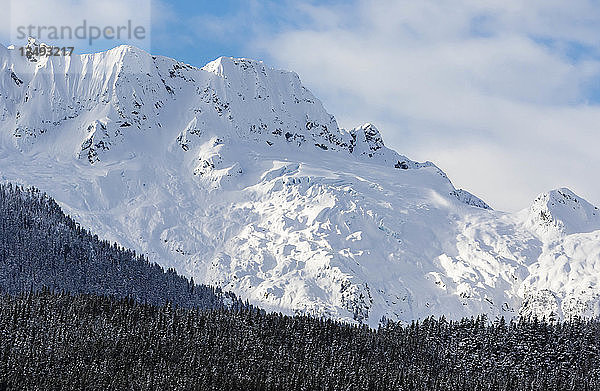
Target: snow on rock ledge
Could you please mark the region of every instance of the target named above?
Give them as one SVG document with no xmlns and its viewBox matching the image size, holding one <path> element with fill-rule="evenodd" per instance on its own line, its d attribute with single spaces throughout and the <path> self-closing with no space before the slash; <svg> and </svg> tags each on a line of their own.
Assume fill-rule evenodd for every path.
<svg viewBox="0 0 600 391">
<path fill-rule="evenodd" d="M 554 238 L 561 235 L 568 235 L 578 233 L 585 233 L 600 230 L 600 210 L 596 207 L 566 188 L 561 188 L 539 195 L 535 200 L 527 212 L 526 223 L 530 228 L 542 237 L 550 238 Z"/>
</svg>

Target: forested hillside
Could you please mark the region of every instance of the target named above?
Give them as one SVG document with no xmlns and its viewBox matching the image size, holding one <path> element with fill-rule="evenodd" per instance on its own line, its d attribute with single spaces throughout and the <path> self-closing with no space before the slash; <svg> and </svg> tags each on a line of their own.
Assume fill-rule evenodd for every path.
<svg viewBox="0 0 600 391">
<path fill-rule="evenodd" d="M 451 322 L 431 318 L 405 327 L 391 323 L 379 330 L 305 317 L 290 317 L 251 310 L 232 311 L 223 309 L 206 311 L 144 305 L 134 301 L 87 295 L 74 296 L 42 292 L 15 297 L 5 296 L 0 302 L 0 388 L 21 389 L 99 389 L 296 390 L 454 390 L 458 391 L 475 390 L 600 390 L 600 322 L 578 320 L 559 324 L 487 322 L 482 318 Z"/>
<path fill-rule="evenodd" d="M 269 314 L 245 304 L 234 296 L 206 286 L 196 285 L 171 270 L 167 271 L 128 250 L 98 239 L 65 215 L 52 199 L 36 190 L 0 184 L 0 341 L 0 389 L 99 389 L 296 390 L 561 390 L 600 390 L 600 322 L 575 318 L 565 323 L 487 321 L 485 317 L 465 319 L 459 322 L 430 318 L 407 326 L 383 320 L 379 329 L 308 317 Z"/>
<path fill-rule="evenodd" d="M 10 185 L 0 185 L 0 291 L 12 294 L 45 288 L 55 291 L 67 291 L 73 293 L 90 293 L 100 295 L 110 295 L 121 298 L 130 297 L 142 302 L 161 305 L 168 301 L 185 307 L 219 308 L 224 304 L 238 306 L 243 304 L 233 295 L 208 286 L 199 285 L 179 275 L 172 268 L 165 272 L 158 264 L 150 263 L 143 257 L 109 242 L 100 240 L 63 213 L 54 200 L 34 188 L 24 188 Z"/>
</svg>

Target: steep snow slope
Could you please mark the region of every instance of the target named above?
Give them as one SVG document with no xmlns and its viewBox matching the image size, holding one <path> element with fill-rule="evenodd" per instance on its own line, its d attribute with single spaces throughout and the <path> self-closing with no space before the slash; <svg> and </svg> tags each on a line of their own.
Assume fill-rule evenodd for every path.
<svg viewBox="0 0 600 391">
<path fill-rule="evenodd" d="M 244 59 L 220 58 L 200 69 L 166 58 L 152 56 L 136 48 L 123 46 L 101 53 L 63 58 L 23 58 L 17 51 L 0 47 L 0 171 L 2 179 L 35 185 L 48 191 L 75 218 L 105 237 L 148 254 L 152 258 L 201 282 L 220 285 L 266 308 L 286 312 L 303 312 L 377 325 L 382 316 L 406 321 L 432 314 L 457 317 L 485 312 L 493 316 L 599 314 L 600 227 L 597 209 L 564 188 L 540 196 L 530 208 L 516 215 L 492 211 L 483 201 L 463 190 L 455 189 L 444 173 L 431 162 L 417 163 L 386 147 L 376 127 L 369 123 L 346 132 L 291 72 L 272 69 L 260 62 Z"/>
</svg>

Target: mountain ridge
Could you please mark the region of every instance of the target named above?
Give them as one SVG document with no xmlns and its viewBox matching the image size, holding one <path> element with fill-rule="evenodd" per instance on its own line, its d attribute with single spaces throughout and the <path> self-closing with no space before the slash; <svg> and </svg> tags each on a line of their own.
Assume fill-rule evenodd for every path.
<svg viewBox="0 0 600 391">
<path fill-rule="evenodd" d="M 3 180 L 35 185 L 50 193 L 77 220 L 105 237 L 163 262 L 199 282 L 218 286 L 269 310 L 310 314 L 375 325 L 383 318 L 405 321 L 436 314 L 457 317 L 486 313 L 492 316 L 563 316 L 570 314 L 600 314 L 597 307 L 600 259 L 600 243 L 593 225 L 574 224 L 562 214 L 556 220 L 568 220 L 567 229 L 550 236 L 539 232 L 540 207 L 513 214 L 495 211 L 471 193 L 454 187 L 444 172 L 431 162 L 418 163 L 386 147 L 378 129 L 370 123 L 348 131 L 339 128 L 335 119 L 303 85 L 296 73 L 272 69 L 258 61 L 221 57 L 201 69 L 125 46 L 106 52 L 31 64 L 10 49 L 0 50 L 0 171 Z"/>
</svg>

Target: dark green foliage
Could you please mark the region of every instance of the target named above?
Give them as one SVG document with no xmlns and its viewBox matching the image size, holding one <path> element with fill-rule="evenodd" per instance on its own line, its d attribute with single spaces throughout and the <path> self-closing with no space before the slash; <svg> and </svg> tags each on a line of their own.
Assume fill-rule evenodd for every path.
<svg viewBox="0 0 600 391">
<path fill-rule="evenodd" d="M 391 323 L 378 330 L 304 317 L 290 317 L 251 310 L 230 311 L 225 309 L 205 311 L 167 306 L 159 307 L 141 304 L 136 301 L 86 295 L 53 294 L 48 291 L 1 298 L 0 306 L 0 383 L 11 389 L 153 389 L 248 390 L 594 390 L 600 389 L 600 322 L 578 320 L 560 324 L 487 322 L 482 318 L 453 322 L 431 319 L 405 327 Z"/>
<path fill-rule="evenodd" d="M 26 189 L 10 185 L 0 185 L 0 292 L 13 294 L 46 288 L 56 291 L 66 291 L 74 293 L 90 293 L 134 298 L 142 302 L 161 305 L 168 301 L 185 307 L 217 308 L 223 306 L 223 299 L 235 306 L 243 305 L 233 295 L 207 286 L 197 285 L 170 269 L 165 272 L 159 265 L 150 263 L 143 257 L 109 242 L 100 240 L 63 213 L 54 200 L 35 189 Z"/>
<path fill-rule="evenodd" d="M 378 330 L 305 317 L 268 314 L 243 304 L 233 296 L 205 286 L 198 286 L 170 270 L 165 273 L 163 269 L 130 251 L 100 240 L 81 228 L 61 211 L 53 200 L 37 191 L 0 185 L 0 288 L 6 293 L 0 296 L 0 389 L 83 389 L 98 390 L 117 389 L 278 390 L 398 390 L 423 391 L 516 390 L 541 391 L 600 390 L 600 321 L 574 320 L 564 323 L 526 322 L 506 324 L 502 319 L 491 324 L 483 317 L 455 322 L 432 318 L 406 326 L 388 322 Z"/>
</svg>

